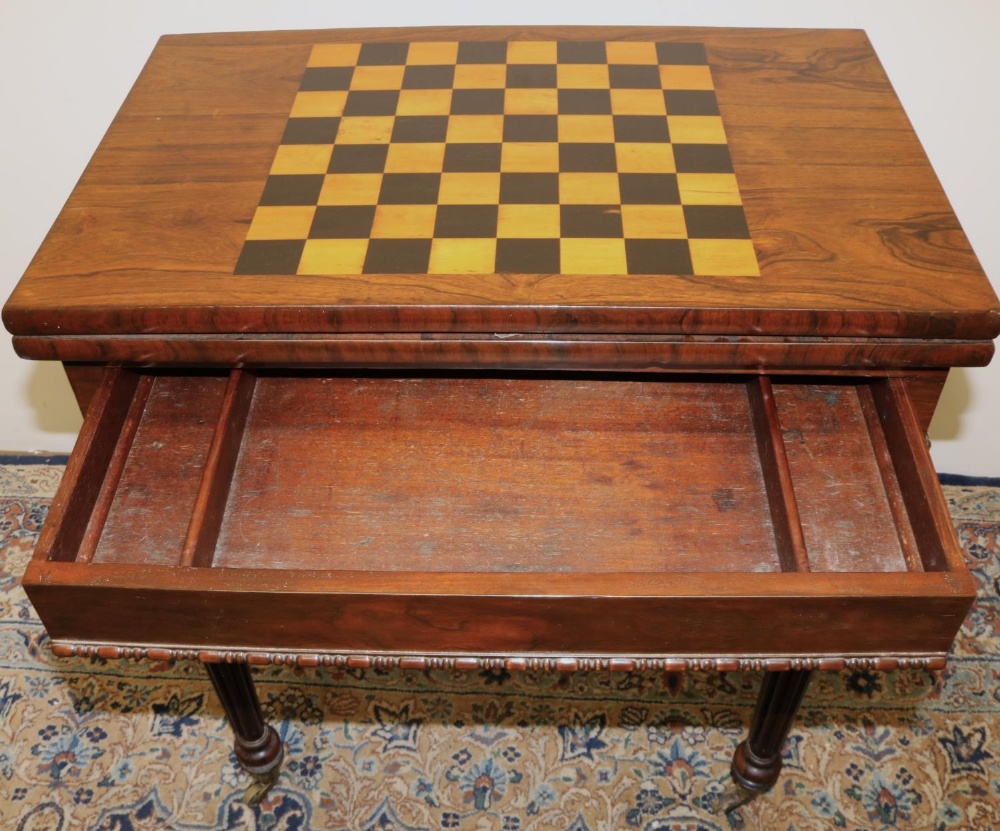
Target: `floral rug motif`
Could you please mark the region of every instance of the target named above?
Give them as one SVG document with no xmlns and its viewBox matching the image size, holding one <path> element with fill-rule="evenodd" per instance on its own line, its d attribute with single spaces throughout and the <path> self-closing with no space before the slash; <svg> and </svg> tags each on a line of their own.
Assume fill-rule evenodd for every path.
<svg viewBox="0 0 1000 831">
<path fill-rule="evenodd" d="M 785 750 L 783 775 L 774 791 L 727 815 L 720 809 L 733 795 L 728 769 L 734 748 L 745 734 L 760 678 L 759 673 L 601 673 L 573 675 L 489 672 L 269 669 L 256 675 L 262 703 L 286 746 L 286 762 L 278 785 L 253 809 L 241 802 L 248 779 L 236 766 L 229 729 L 200 664 L 54 659 L 43 630 L 19 584 L 62 470 L 57 464 L 0 464 L 0 827 L 26 831 L 126 831 L 220 829 L 283 831 L 437 831 L 444 828 L 484 831 L 695 831 L 845 829 L 1000 829 L 1000 487 L 948 486 L 945 494 L 981 593 L 958 638 L 948 670 L 934 675 L 925 671 L 817 673 Z"/>
</svg>

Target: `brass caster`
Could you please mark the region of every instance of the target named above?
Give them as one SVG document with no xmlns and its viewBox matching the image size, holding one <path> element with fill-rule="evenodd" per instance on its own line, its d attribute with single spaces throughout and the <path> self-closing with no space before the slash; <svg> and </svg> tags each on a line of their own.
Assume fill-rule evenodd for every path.
<svg viewBox="0 0 1000 831">
<path fill-rule="evenodd" d="M 271 773 L 263 775 L 254 775 L 243 796 L 243 802 L 250 807 L 255 807 L 261 802 L 277 781 L 279 772 L 275 771 Z"/>
<path fill-rule="evenodd" d="M 734 781 L 730 780 L 730 785 L 720 804 L 724 814 L 728 815 L 749 803 L 762 793 L 759 791 L 754 791 L 744 788 Z"/>
</svg>

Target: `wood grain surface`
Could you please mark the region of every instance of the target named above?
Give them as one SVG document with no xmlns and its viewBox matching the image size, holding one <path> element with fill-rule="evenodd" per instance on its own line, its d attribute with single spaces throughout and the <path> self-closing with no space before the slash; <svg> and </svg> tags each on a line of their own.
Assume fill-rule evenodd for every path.
<svg viewBox="0 0 1000 831">
<path fill-rule="evenodd" d="M 997 302 L 867 39 L 858 31 L 566 28 L 358 30 L 170 36 L 162 39 L 4 312 L 5 324 L 18 336 L 85 335 L 90 342 L 112 335 L 448 332 L 550 332 L 663 333 L 988 340 L 1000 331 Z M 234 269 L 314 44 L 338 42 L 598 39 L 704 43 L 761 276 L 757 277 L 541 274 L 296 276 L 234 275 Z"/>
<path fill-rule="evenodd" d="M 715 656 L 755 658 L 770 656 L 889 656 L 946 654 L 971 603 L 975 588 L 968 574 L 912 573 L 879 578 L 869 574 L 741 574 L 726 582 L 717 575 L 603 575 L 598 589 L 592 575 L 510 574 L 487 581 L 481 575 L 294 571 L 247 569 L 196 569 L 39 562 L 31 566 L 29 596 L 53 640 L 190 649 L 416 654 L 616 656 Z"/>
</svg>

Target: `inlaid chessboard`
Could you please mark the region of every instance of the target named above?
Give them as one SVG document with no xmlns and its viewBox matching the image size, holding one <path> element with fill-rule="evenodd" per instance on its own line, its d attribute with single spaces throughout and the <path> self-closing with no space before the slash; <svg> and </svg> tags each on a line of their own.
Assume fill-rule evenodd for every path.
<svg viewBox="0 0 1000 831">
<path fill-rule="evenodd" d="M 236 269 L 237 274 L 337 275 L 350 274 L 650 274 L 757 276 L 759 272 L 703 45 L 694 43 L 523 41 L 336 43 L 314 45 Z"/>
</svg>

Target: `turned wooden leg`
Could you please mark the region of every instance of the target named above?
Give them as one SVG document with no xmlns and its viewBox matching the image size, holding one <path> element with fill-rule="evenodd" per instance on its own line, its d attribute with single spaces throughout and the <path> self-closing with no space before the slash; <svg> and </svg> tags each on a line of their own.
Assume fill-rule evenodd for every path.
<svg viewBox="0 0 1000 831">
<path fill-rule="evenodd" d="M 732 765 L 732 776 L 736 783 L 745 790 L 757 793 L 768 791 L 775 783 L 782 767 L 781 750 L 812 674 L 812 670 L 765 671 L 748 737 L 736 749 Z"/>
<path fill-rule="evenodd" d="M 205 667 L 228 718 L 235 735 L 234 747 L 236 756 L 242 767 L 255 777 L 276 777 L 283 759 L 283 746 L 275 730 L 265 722 L 249 667 L 244 663 L 204 663 Z"/>
</svg>

